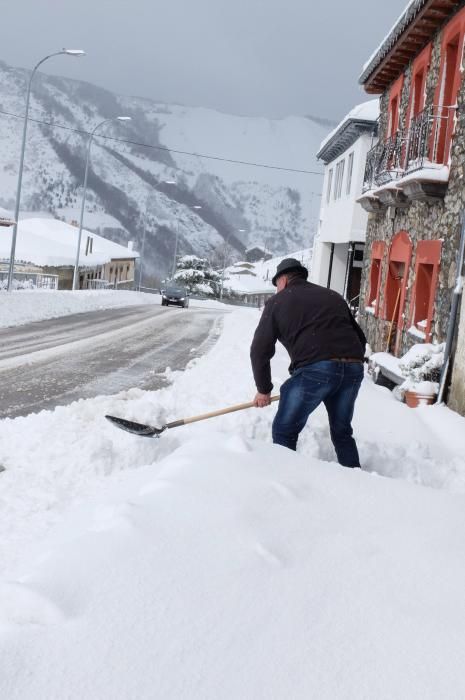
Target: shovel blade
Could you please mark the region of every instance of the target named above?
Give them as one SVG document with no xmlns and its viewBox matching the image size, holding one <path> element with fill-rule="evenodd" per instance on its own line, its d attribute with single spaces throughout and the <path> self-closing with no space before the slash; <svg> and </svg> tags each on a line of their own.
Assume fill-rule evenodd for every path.
<svg viewBox="0 0 465 700">
<path fill-rule="evenodd" d="M 143 437 L 159 437 L 160 435 L 165 429 L 165 427 L 159 428 L 131 421 L 121 418 L 109 415 L 104 416 L 115 426 L 132 434 Z"/>
</svg>

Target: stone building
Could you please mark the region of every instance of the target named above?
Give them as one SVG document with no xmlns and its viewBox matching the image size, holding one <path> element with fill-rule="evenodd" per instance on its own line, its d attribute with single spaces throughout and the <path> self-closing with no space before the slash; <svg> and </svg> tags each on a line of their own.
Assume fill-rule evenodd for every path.
<svg viewBox="0 0 465 700">
<path fill-rule="evenodd" d="M 450 319 L 451 298 L 457 279 L 457 256 L 465 207 L 465 87 L 463 65 L 465 26 L 465 2 L 454 0 L 412 0 L 384 41 L 365 66 L 360 81 L 369 94 L 380 96 L 379 142 L 368 154 L 361 205 L 370 213 L 367 230 L 367 247 L 362 286 L 361 322 L 375 351 L 387 350 L 397 355 L 404 354 L 415 342 L 444 342 Z M 451 402 L 465 412 L 463 376 L 457 368 L 453 375 Z M 459 347 L 455 357 L 465 358 Z M 465 343 L 463 328 L 458 341 Z"/>
</svg>

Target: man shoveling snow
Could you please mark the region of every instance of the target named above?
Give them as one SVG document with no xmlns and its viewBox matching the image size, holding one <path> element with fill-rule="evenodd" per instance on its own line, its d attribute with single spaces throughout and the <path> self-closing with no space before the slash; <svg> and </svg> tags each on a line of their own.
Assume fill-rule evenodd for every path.
<svg viewBox="0 0 465 700">
<path fill-rule="evenodd" d="M 360 468 L 360 460 L 351 425 L 355 403 L 363 378 L 363 365 L 366 341 L 365 335 L 354 319 L 344 299 L 336 292 L 308 282 L 308 271 L 297 259 L 287 258 L 279 264 L 272 281 L 278 293 L 267 302 L 252 342 L 251 358 L 254 377 L 258 392 L 254 400 L 255 407 L 269 406 L 272 387 L 270 361 L 274 354 L 277 339 L 283 344 L 291 358 L 290 377 L 281 387 L 279 407 L 272 428 L 273 442 L 295 450 L 298 438 L 311 413 L 323 402 L 328 414 L 331 438 L 340 464 L 347 467 Z"/>
</svg>

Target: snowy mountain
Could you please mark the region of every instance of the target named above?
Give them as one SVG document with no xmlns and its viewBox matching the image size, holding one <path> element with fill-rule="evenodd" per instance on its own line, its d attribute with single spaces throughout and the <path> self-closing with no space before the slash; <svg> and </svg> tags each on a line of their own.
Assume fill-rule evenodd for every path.
<svg viewBox="0 0 465 700">
<path fill-rule="evenodd" d="M 33 86 L 23 186 L 22 210 L 45 211 L 68 222 L 79 219 L 86 141 L 85 134 L 102 120 L 120 115 L 132 116 L 131 123 L 106 123 L 93 143 L 85 226 L 123 245 L 133 239 L 136 249 L 141 249 L 145 228 L 144 270 L 150 275 L 163 275 L 172 267 L 176 235 L 179 240 L 178 253 L 211 256 L 227 241 L 240 259 L 247 246 L 261 243 L 278 256 L 310 245 L 316 228 L 322 177 L 233 163 L 190 155 L 186 152 L 306 170 L 322 171 L 314 156 L 328 128 L 318 117 L 291 117 L 279 120 L 233 116 L 206 109 L 163 104 L 144 98 L 118 96 L 92 84 L 37 74 Z M 0 63 L 0 206 L 13 210 L 19 156 L 22 121 L 13 115 L 23 115 L 27 72 Z M 120 143 L 120 137 L 133 143 Z"/>
</svg>

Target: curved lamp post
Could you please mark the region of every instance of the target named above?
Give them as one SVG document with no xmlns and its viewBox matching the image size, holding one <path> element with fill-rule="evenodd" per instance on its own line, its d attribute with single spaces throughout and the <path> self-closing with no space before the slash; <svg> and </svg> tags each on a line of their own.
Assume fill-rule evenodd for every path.
<svg viewBox="0 0 465 700">
<path fill-rule="evenodd" d="M 221 278 L 220 297 L 221 300 L 223 298 L 224 284 L 226 265 L 227 248 L 229 244 L 230 233 L 225 240 L 223 260 L 223 266 Z M 242 233 L 246 232 L 246 229 L 237 229 L 238 232 Z"/>
<path fill-rule="evenodd" d="M 78 280 L 78 272 L 80 253 L 81 240 L 82 236 L 83 222 L 85 207 L 90 156 L 90 152 L 93 138 L 99 128 L 103 125 L 110 122 L 117 121 L 124 122 L 131 121 L 131 117 L 127 116 L 118 116 L 118 117 L 106 119 L 99 123 L 90 134 L 87 145 L 86 160 L 84 182 L 84 188 L 81 207 L 78 238 L 75 264 L 74 269 L 72 289 L 75 291 Z"/>
<path fill-rule="evenodd" d="M 14 269 L 16 242 L 20 205 L 22 181 L 28 118 L 32 82 L 38 68 L 46 61 L 54 56 L 63 55 L 73 56 L 77 57 L 85 55 L 84 50 L 72 49 L 61 49 L 63 50 L 48 55 L 39 61 L 35 66 L 32 71 L 28 82 L 23 130 L 21 151 L 17 185 L 14 219 L 15 223 L 13 229 L 11 246 L 7 288 L 10 292 L 12 288 Z"/>
</svg>

